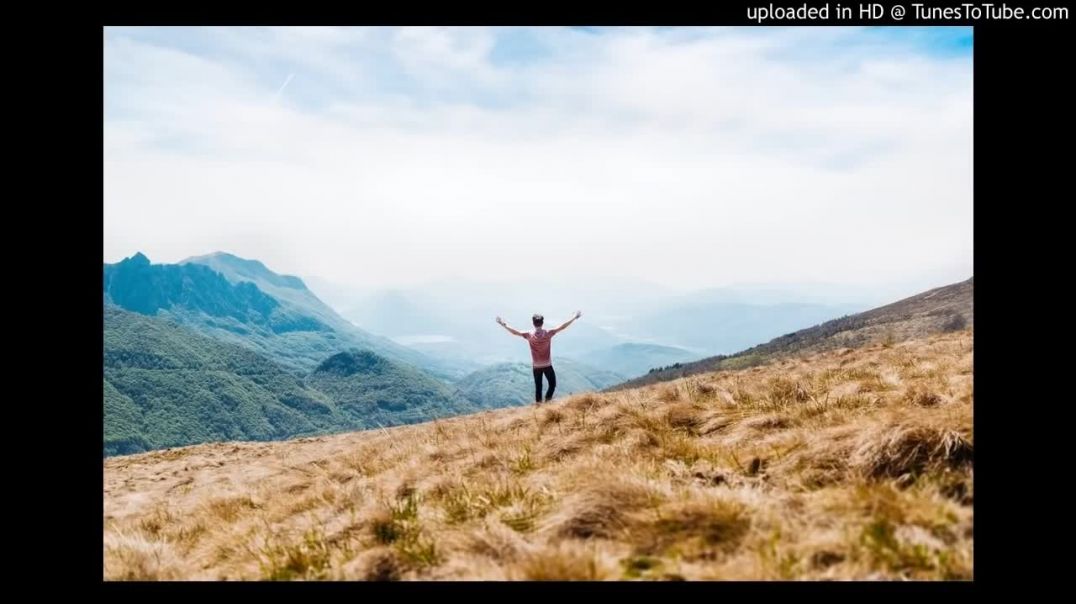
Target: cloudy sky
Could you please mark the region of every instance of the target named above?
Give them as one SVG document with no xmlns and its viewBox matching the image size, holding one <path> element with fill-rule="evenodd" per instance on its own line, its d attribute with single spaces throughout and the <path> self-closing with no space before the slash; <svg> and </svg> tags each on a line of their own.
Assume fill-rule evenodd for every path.
<svg viewBox="0 0 1076 604">
<path fill-rule="evenodd" d="M 140 250 L 158 263 L 221 250 L 261 260 L 276 271 L 365 286 L 394 286 L 448 278 L 502 281 L 558 276 L 577 281 L 601 277 L 641 278 L 676 288 L 698 288 L 738 282 L 820 281 L 863 284 L 925 279 L 943 285 L 972 275 L 972 31 L 968 28 L 107 28 L 104 32 L 104 262 L 115 262 Z"/>
</svg>

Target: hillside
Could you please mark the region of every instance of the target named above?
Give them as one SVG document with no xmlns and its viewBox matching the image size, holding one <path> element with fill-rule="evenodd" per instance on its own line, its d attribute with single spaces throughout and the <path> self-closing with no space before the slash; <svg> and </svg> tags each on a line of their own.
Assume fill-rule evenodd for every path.
<svg viewBox="0 0 1076 604">
<path fill-rule="evenodd" d="M 220 253 L 190 259 L 179 264 L 152 264 L 147 257 L 139 253 L 118 263 L 104 265 L 103 280 L 105 301 L 141 314 L 172 319 L 205 335 L 247 347 L 291 368 L 308 371 L 329 356 L 350 348 L 364 349 L 401 362 L 413 364 L 445 379 L 460 377 L 466 372 L 445 361 L 433 359 L 413 350 L 359 329 L 338 315 L 314 296 L 297 277 L 275 274 L 259 262 Z"/>
<path fill-rule="evenodd" d="M 676 363 L 682 363 L 695 360 L 701 355 L 682 348 L 643 343 L 626 343 L 608 348 L 592 351 L 579 357 L 581 361 L 590 366 L 601 367 L 628 377 L 633 377 L 647 373 L 650 369 L 662 367 Z"/>
<path fill-rule="evenodd" d="M 615 393 L 578 395 L 539 408 L 528 406 L 403 427 L 273 443 L 222 443 L 105 459 L 103 576 L 110 580 L 145 579 L 971 579 L 973 544 L 972 333 L 967 330 L 898 343 L 814 353 L 744 370 L 712 373 Z"/>
<path fill-rule="evenodd" d="M 466 398 L 454 387 L 443 383 L 411 367 L 394 362 L 367 351 L 352 350 L 334 355 L 319 365 L 306 379 L 306 384 L 327 396 L 356 424 L 369 428 L 419 422 L 477 411 L 478 407 Z"/>
<path fill-rule="evenodd" d="M 468 375 L 455 384 L 464 395 L 487 409 L 534 403 L 534 382 L 531 365 L 524 363 L 502 363 L 483 368 Z M 555 400 L 571 394 L 598 390 L 623 381 L 623 375 L 601 370 L 566 359 L 559 359 L 554 363 L 557 379 L 557 386 L 554 396 Z M 548 386 L 544 382 L 543 390 Z"/>
<path fill-rule="evenodd" d="M 209 441 L 281 439 L 298 435 L 352 429 L 358 426 L 339 413 L 327 397 L 303 385 L 301 379 L 266 358 L 243 347 L 220 342 L 165 321 L 114 308 L 106 308 L 104 318 L 104 455 L 114 455 Z"/>
<path fill-rule="evenodd" d="M 790 354 L 861 346 L 869 343 L 885 341 L 891 342 L 973 327 L 973 277 L 965 281 L 933 289 L 865 312 L 828 321 L 818 325 L 781 336 L 768 342 L 731 355 L 719 355 L 688 363 L 680 363 L 664 367 L 618 385 L 614 389 L 632 388 L 721 369 L 734 369 L 756 365 Z"/>
<path fill-rule="evenodd" d="M 104 350 L 104 455 L 120 455 L 167 447 L 228 440 L 277 440 L 291 437 L 404 424 L 475 411 L 477 407 L 455 389 L 411 367 L 362 351 L 345 352 L 330 357 L 305 378 L 246 348 L 204 336 L 168 321 L 109 307 L 105 309 Z"/>
</svg>

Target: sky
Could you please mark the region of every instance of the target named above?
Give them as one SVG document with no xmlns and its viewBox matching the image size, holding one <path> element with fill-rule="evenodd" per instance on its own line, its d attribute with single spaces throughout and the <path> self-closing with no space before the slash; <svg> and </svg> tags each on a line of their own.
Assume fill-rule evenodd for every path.
<svg viewBox="0 0 1076 604">
<path fill-rule="evenodd" d="M 738 283 L 824 282 L 865 285 L 912 281 L 942 285 L 972 276 L 972 29 L 966 28 L 350 28 L 125 27 L 104 29 L 104 262 L 114 262 L 140 251 L 154 262 L 172 262 L 218 250 L 261 260 L 274 271 L 369 288 L 398 287 L 440 280 L 585 283 L 599 279 L 637 279 L 684 290 Z"/>
</svg>

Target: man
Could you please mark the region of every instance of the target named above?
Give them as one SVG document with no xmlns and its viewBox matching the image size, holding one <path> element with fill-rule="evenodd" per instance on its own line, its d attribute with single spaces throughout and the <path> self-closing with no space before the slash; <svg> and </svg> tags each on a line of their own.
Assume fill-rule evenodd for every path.
<svg viewBox="0 0 1076 604">
<path fill-rule="evenodd" d="M 581 312 L 577 311 L 573 317 L 558 327 L 551 330 L 543 330 L 544 318 L 541 314 L 534 314 L 531 321 L 536 329 L 532 332 L 521 332 L 510 327 L 498 316 L 495 321 L 514 335 L 522 337 L 529 342 L 532 358 L 532 366 L 535 385 L 535 402 L 539 405 L 542 401 L 542 380 L 543 374 L 548 382 L 548 389 L 545 395 L 545 402 L 551 401 L 556 385 L 556 378 L 551 359 L 551 340 L 554 335 L 566 329 L 577 319 L 581 317 Z"/>
</svg>

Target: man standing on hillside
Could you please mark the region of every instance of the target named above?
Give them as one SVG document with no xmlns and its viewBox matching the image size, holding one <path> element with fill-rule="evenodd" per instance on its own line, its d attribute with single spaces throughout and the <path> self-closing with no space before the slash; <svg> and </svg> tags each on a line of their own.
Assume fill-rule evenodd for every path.
<svg viewBox="0 0 1076 604">
<path fill-rule="evenodd" d="M 561 325 L 551 330 L 543 330 L 544 318 L 541 314 L 534 314 L 531 321 L 536 329 L 532 332 L 521 332 L 510 327 L 498 316 L 495 321 L 512 334 L 525 338 L 529 342 L 532 358 L 532 365 L 535 384 L 535 402 L 539 405 L 542 401 L 542 376 L 544 375 L 548 383 L 548 389 L 545 395 L 545 402 L 551 401 L 556 385 L 556 378 L 551 359 L 551 340 L 553 336 L 570 326 L 572 322 L 581 317 L 581 312 L 577 311 L 573 317 Z"/>
</svg>

